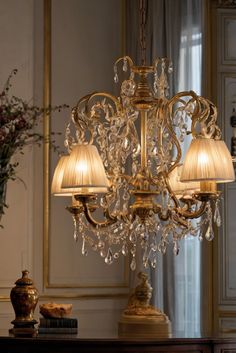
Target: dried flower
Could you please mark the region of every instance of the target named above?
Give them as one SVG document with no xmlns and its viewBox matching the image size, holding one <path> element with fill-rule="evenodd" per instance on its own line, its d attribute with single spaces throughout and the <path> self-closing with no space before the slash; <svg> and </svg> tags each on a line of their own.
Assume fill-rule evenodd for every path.
<svg viewBox="0 0 236 353">
<path fill-rule="evenodd" d="M 13 179 L 15 178 L 17 163 L 11 163 L 11 157 L 17 152 L 21 152 L 26 145 L 39 144 L 45 139 L 43 135 L 33 130 L 38 123 L 45 112 L 47 113 L 55 111 L 59 111 L 63 108 L 68 107 L 65 105 L 56 106 L 54 107 L 42 108 L 28 103 L 22 99 L 13 95 L 9 96 L 9 92 L 11 87 L 11 82 L 12 76 L 16 74 L 18 70 L 13 70 L 8 78 L 3 90 L 0 94 L 0 218 L 4 211 L 4 207 L 6 207 L 5 200 L 6 184 L 9 179 Z M 56 149 L 58 148 L 49 139 L 50 144 Z"/>
</svg>

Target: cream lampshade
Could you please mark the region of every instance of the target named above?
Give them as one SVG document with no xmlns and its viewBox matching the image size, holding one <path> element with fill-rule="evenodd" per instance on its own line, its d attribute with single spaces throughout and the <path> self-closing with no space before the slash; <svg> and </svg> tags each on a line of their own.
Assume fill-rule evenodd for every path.
<svg viewBox="0 0 236 353">
<path fill-rule="evenodd" d="M 181 182 L 196 181 L 204 181 L 227 182 L 235 180 L 235 176 L 232 162 L 232 158 L 224 142 L 206 138 L 197 138 L 192 141 L 186 155 L 180 180 Z"/>
<path fill-rule="evenodd" d="M 200 190 L 200 182 L 182 182 L 181 183 L 180 178 L 182 171 L 183 166 L 184 165 L 180 164 L 169 174 L 169 182 L 172 190 L 177 196 L 178 197 L 187 196 L 185 195 L 190 195 L 195 192 Z"/>
<path fill-rule="evenodd" d="M 106 193 L 108 189 L 109 184 L 101 158 L 95 145 L 87 145 L 76 145 L 73 149 L 66 164 L 64 175 L 62 181 L 62 189 L 76 189 L 76 194 Z"/>
<path fill-rule="evenodd" d="M 216 144 L 219 155 L 221 167 L 225 172 L 225 179 L 223 180 L 217 181 L 217 183 L 221 183 L 232 182 L 235 180 L 235 173 L 232 160 L 232 157 L 224 141 L 222 140 L 215 140 L 215 144 Z"/>
<path fill-rule="evenodd" d="M 72 196 L 72 189 L 62 189 L 62 181 L 66 164 L 67 164 L 69 157 L 69 155 L 65 155 L 67 156 L 61 156 L 55 169 L 52 182 L 51 189 L 51 193 L 56 196 Z"/>
</svg>

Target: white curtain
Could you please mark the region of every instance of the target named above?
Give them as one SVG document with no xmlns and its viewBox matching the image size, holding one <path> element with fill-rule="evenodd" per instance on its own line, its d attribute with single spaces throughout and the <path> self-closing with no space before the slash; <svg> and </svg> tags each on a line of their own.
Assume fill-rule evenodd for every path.
<svg viewBox="0 0 236 353">
<path fill-rule="evenodd" d="M 147 46 L 147 65 L 151 64 L 156 57 L 168 57 L 173 61 L 174 73 L 170 79 L 171 95 L 184 90 L 193 90 L 197 93 L 201 94 L 202 60 L 202 26 L 203 0 L 148 0 L 146 6 L 147 30 L 146 34 Z M 163 256 L 159 255 L 158 267 L 151 271 L 151 283 L 154 290 L 152 300 L 154 305 L 162 309 L 171 318 L 173 331 L 188 336 L 200 333 L 204 316 L 202 308 L 205 304 L 204 301 L 202 281 L 202 246 L 196 237 L 181 241 L 179 255 L 174 257 L 171 245 L 168 249 L 167 254 Z M 137 31 L 139 23 L 139 0 L 128 0 L 126 4 L 127 16 L 126 26 L 127 34 L 126 51 L 138 64 L 140 56 L 139 37 L 134 35 Z"/>
</svg>

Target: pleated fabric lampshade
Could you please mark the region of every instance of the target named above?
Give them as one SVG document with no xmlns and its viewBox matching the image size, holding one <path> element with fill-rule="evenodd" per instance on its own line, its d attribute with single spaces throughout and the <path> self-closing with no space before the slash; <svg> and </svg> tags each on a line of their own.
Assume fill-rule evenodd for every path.
<svg viewBox="0 0 236 353">
<path fill-rule="evenodd" d="M 62 181 L 64 173 L 65 168 L 69 158 L 69 155 L 65 156 L 61 156 L 58 162 L 54 172 L 51 188 L 51 193 L 56 196 L 72 196 L 72 189 L 62 189 Z"/>
<path fill-rule="evenodd" d="M 216 140 L 215 142 L 217 146 L 218 151 L 220 156 L 221 162 L 220 161 L 221 166 L 226 172 L 225 178 L 226 179 L 217 181 L 217 183 L 222 183 L 231 182 L 235 181 L 235 171 L 233 166 L 232 157 L 224 141 L 222 140 Z"/>
<path fill-rule="evenodd" d="M 172 190 L 177 196 L 181 197 L 185 195 L 190 195 L 195 192 L 200 190 L 200 182 L 182 182 L 180 181 L 180 177 L 182 172 L 183 166 L 184 165 L 180 164 L 169 174 L 169 182 Z"/>
<path fill-rule="evenodd" d="M 233 166 L 232 162 L 232 158 L 224 141 L 205 138 L 197 138 L 192 141 L 188 150 L 185 158 L 181 175 L 180 180 L 181 182 L 196 181 L 207 181 L 226 182 L 230 182 L 235 180 L 235 175 Z"/>
<path fill-rule="evenodd" d="M 66 164 L 62 182 L 62 189 L 76 189 L 76 193 L 80 194 L 106 193 L 108 189 L 109 184 L 102 161 L 97 149 L 95 145 L 76 145 L 73 149 Z"/>
</svg>

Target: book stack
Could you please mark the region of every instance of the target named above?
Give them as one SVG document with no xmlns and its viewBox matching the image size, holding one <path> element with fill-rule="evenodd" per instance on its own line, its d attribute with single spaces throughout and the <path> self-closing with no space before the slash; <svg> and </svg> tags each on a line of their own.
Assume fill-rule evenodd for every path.
<svg viewBox="0 0 236 353">
<path fill-rule="evenodd" d="M 39 326 L 38 331 L 39 333 L 48 334 L 77 334 L 78 332 L 78 320 L 75 318 L 40 318 Z"/>
</svg>

